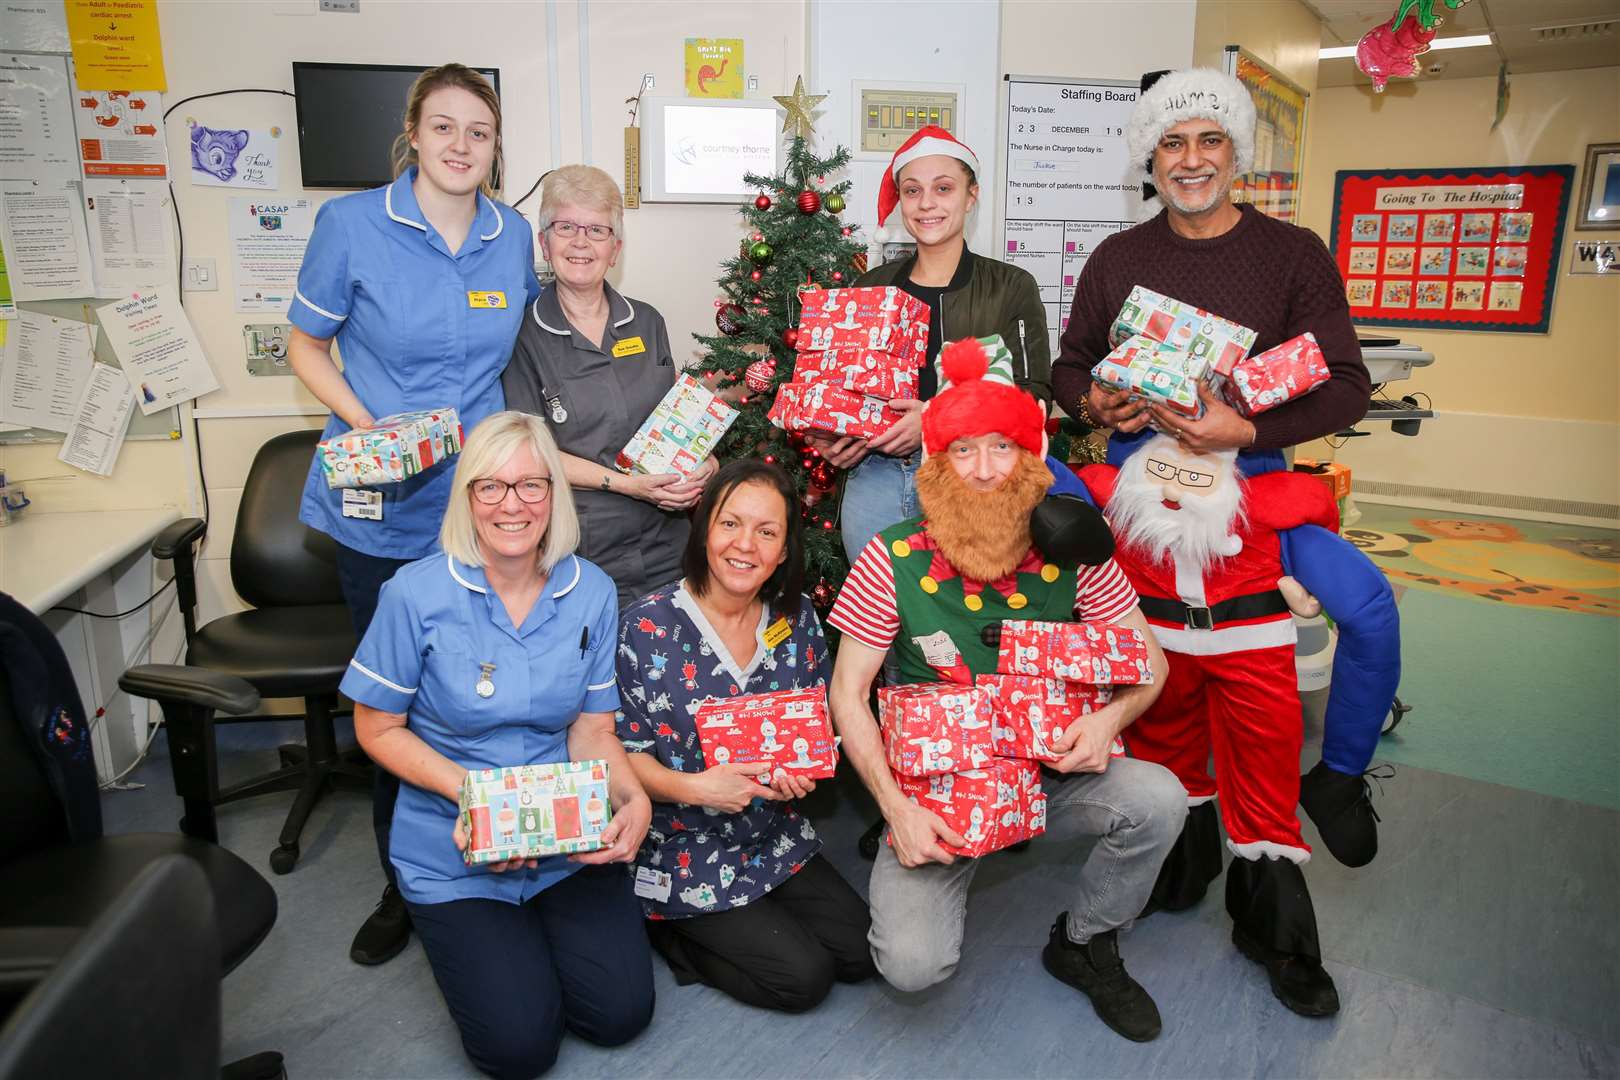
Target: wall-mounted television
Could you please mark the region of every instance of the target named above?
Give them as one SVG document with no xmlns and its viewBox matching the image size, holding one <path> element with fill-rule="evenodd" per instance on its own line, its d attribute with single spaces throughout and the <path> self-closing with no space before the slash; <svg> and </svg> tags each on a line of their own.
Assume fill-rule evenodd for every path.
<svg viewBox="0 0 1620 1080">
<path fill-rule="evenodd" d="M 390 152 L 395 138 L 401 130 L 408 89 L 426 66 L 293 62 L 302 182 L 305 188 L 365 189 L 387 184 L 393 179 Z M 499 96 L 500 84 L 498 68 L 474 68 L 489 79 Z"/>
<path fill-rule="evenodd" d="M 649 202 L 687 202 L 736 203 L 753 199 L 759 191 L 744 181 L 744 174 L 775 175 L 782 167 L 781 114 L 773 99 L 747 99 L 643 98 L 640 103 L 642 200 Z"/>
</svg>

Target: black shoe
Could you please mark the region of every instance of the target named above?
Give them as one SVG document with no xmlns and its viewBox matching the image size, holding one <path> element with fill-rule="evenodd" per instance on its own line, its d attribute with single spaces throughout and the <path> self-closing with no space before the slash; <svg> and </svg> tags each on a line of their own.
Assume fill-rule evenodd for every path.
<svg viewBox="0 0 1620 1080">
<path fill-rule="evenodd" d="M 1330 1016 L 1339 1012 L 1340 1002 L 1333 982 L 1318 958 L 1301 954 L 1285 954 L 1269 948 L 1249 938 L 1234 926 L 1233 943 L 1245 956 L 1266 968 L 1273 993 L 1284 1005 L 1297 1014 L 1313 1018 Z"/>
<path fill-rule="evenodd" d="M 409 941 L 411 926 L 409 915 L 402 897 L 396 887 L 391 884 L 386 887 L 376 908 L 358 931 L 351 946 L 350 959 L 361 965 L 380 965 L 398 955 Z"/>
<path fill-rule="evenodd" d="M 1377 824 L 1380 819 L 1372 805 L 1368 776 L 1383 780 L 1394 773 L 1345 774 L 1329 768 L 1325 762 L 1319 762 L 1301 780 L 1300 803 L 1316 826 L 1330 853 L 1342 864 L 1354 868 L 1369 864 L 1377 854 Z"/>
<path fill-rule="evenodd" d="M 1160 1034 L 1162 1023 L 1157 1007 L 1145 989 L 1126 972 L 1117 951 L 1117 930 L 1098 934 L 1082 946 L 1069 940 L 1066 930 L 1067 911 L 1058 916 L 1042 955 L 1043 965 L 1050 974 L 1087 995 L 1100 1019 L 1118 1034 L 1137 1042 L 1151 1041 Z"/>
<path fill-rule="evenodd" d="M 861 856 L 869 860 L 875 860 L 883 837 L 886 821 L 880 817 L 858 840 L 858 849 Z"/>
</svg>

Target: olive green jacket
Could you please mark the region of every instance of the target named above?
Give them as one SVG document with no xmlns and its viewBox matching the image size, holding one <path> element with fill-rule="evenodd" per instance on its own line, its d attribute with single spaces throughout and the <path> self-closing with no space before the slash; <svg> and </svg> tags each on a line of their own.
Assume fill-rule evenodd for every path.
<svg viewBox="0 0 1620 1080">
<path fill-rule="evenodd" d="M 1013 355 L 1015 382 L 1044 403 L 1052 401 L 1050 344 L 1046 324 L 1046 312 L 1035 280 L 1025 269 L 975 255 L 964 247 L 962 260 L 942 299 L 943 322 L 940 342 L 999 334 Z M 859 277 L 855 284 L 860 287 L 896 285 L 908 278 L 916 260 L 914 256 L 874 268 Z"/>
</svg>

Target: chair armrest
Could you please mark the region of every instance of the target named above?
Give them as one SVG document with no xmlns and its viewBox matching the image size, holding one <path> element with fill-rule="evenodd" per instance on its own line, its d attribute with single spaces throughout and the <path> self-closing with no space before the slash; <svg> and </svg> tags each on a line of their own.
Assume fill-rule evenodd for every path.
<svg viewBox="0 0 1620 1080">
<path fill-rule="evenodd" d="M 120 688 L 133 695 L 160 701 L 172 701 L 198 706 L 233 715 L 247 713 L 260 705 L 260 695 L 252 685 L 241 678 L 197 667 L 178 665 L 147 664 L 129 668 L 118 680 Z"/>
<path fill-rule="evenodd" d="M 77 927 L 54 927 L 29 926 L 0 928 L 0 995 L 22 997 L 49 974 L 84 935 L 85 929 Z M 19 888 L 28 888 L 28 882 L 17 882 Z"/>
<path fill-rule="evenodd" d="M 206 523 L 201 518 L 181 518 L 166 527 L 152 540 L 151 552 L 154 557 L 161 560 L 172 560 L 180 552 L 201 539 L 206 534 Z"/>
</svg>

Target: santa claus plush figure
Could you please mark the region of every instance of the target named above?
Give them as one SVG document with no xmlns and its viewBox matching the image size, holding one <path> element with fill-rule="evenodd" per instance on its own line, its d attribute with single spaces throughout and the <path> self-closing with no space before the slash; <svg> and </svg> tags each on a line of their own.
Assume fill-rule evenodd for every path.
<svg viewBox="0 0 1620 1080">
<path fill-rule="evenodd" d="M 1148 441 L 1119 467 L 1092 465 L 1079 473 L 1114 527 L 1117 561 L 1139 594 L 1141 608 L 1170 662 L 1168 682 L 1158 700 L 1124 733 L 1134 755 L 1169 767 L 1186 788 L 1190 807 L 1186 829 L 1164 865 L 1150 908 L 1182 909 L 1197 903 L 1223 864 L 1213 806 L 1217 802 L 1235 860 L 1228 872 L 1226 900 L 1238 949 L 1267 968 L 1273 992 L 1290 1009 L 1307 1016 L 1330 1016 L 1340 1007 L 1334 984 L 1322 965 L 1315 915 L 1301 867 L 1311 857 L 1297 818 L 1303 726 L 1294 657 L 1296 637 L 1292 614 L 1313 615 L 1320 608 L 1301 586 L 1283 573 L 1278 531 L 1307 523 L 1337 530 L 1337 509 L 1327 488 L 1310 476 L 1281 471 L 1245 478 L 1236 469 L 1235 451 L 1195 454 L 1165 435 Z"/>
</svg>

